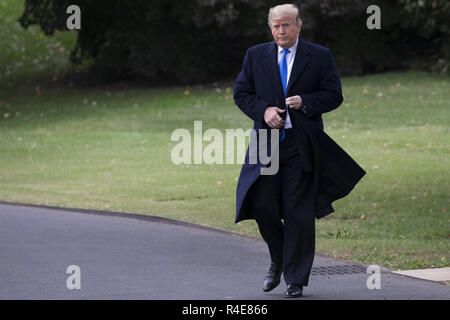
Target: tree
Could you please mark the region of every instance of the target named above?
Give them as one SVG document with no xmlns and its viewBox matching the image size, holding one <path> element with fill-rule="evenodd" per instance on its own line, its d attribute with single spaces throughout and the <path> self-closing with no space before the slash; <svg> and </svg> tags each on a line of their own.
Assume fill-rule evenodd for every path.
<svg viewBox="0 0 450 320">
<path fill-rule="evenodd" d="M 267 22 L 268 9 L 279 2 L 270 0 L 43 0 L 25 0 L 25 12 L 19 20 L 24 28 L 37 23 L 48 36 L 56 30 L 67 30 L 66 21 L 68 16 L 66 10 L 69 5 L 79 5 L 82 13 L 82 26 L 78 33 L 77 42 L 71 53 L 72 62 L 88 65 L 109 77 L 140 76 L 154 80 L 187 83 L 209 81 L 213 79 L 234 77 L 240 68 L 246 49 L 254 44 L 271 40 Z M 341 74 L 360 74 L 408 68 L 425 55 L 430 58 L 426 67 L 434 66 L 439 61 L 445 66 L 448 62 L 448 43 L 443 40 L 448 37 L 449 5 L 447 1 L 394 0 L 379 1 L 382 14 L 382 30 L 370 30 L 366 28 L 367 8 L 372 2 L 367 0 L 302 0 L 299 6 L 303 22 L 302 36 L 306 39 L 330 47 L 334 53 Z"/>
</svg>

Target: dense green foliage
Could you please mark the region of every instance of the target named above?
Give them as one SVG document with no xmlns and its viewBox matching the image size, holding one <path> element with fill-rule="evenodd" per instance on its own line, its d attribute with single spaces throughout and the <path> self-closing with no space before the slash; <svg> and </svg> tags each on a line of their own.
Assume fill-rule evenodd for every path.
<svg viewBox="0 0 450 320">
<path fill-rule="evenodd" d="M 271 0 L 197 0 L 193 1 L 141 0 L 26 0 L 24 13 L 19 22 L 25 27 L 31 24 L 38 24 L 46 34 L 50 35 L 56 30 L 66 30 L 67 6 L 75 4 L 81 8 L 82 26 L 78 33 L 77 43 L 72 52 L 72 61 L 92 66 L 108 77 L 121 77 L 130 75 L 167 81 L 179 81 L 187 83 L 235 76 L 240 67 L 246 48 L 257 43 L 272 40 L 266 23 L 268 9 L 279 2 Z M 369 30 L 366 26 L 367 15 L 366 10 L 372 1 L 366 0 L 305 0 L 298 3 L 303 21 L 302 35 L 305 39 L 330 47 L 334 52 L 339 70 L 344 76 L 410 68 L 443 71 L 447 69 L 449 48 L 448 41 L 449 32 L 448 27 L 450 4 L 445 0 L 390 0 L 378 1 L 381 11 L 381 30 Z"/>
</svg>

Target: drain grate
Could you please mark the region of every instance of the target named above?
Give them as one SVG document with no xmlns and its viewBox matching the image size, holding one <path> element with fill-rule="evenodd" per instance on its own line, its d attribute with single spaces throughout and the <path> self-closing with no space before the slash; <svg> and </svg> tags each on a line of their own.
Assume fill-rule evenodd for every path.
<svg viewBox="0 0 450 320">
<path fill-rule="evenodd" d="M 322 267 L 313 267 L 311 271 L 311 275 L 317 275 L 315 276 L 326 275 L 343 275 L 352 274 L 363 273 L 367 273 L 367 267 L 363 265 L 355 264 L 352 264 L 348 265 L 338 265 Z"/>
</svg>

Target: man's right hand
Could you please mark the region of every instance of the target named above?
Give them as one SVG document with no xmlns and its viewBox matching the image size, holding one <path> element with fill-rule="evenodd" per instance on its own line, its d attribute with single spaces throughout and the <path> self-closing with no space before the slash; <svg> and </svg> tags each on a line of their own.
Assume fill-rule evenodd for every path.
<svg viewBox="0 0 450 320">
<path fill-rule="evenodd" d="M 264 119 L 265 121 L 269 126 L 270 127 L 274 129 L 282 128 L 284 126 L 285 120 L 284 120 L 280 117 L 279 113 L 283 113 L 287 111 L 285 109 L 281 109 L 277 107 L 270 106 L 266 108 L 264 115 Z"/>
</svg>

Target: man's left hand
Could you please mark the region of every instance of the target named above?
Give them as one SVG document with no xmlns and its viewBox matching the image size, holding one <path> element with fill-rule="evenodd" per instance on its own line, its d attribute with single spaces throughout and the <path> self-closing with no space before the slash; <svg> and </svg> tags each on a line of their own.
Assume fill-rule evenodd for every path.
<svg viewBox="0 0 450 320">
<path fill-rule="evenodd" d="M 286 98 L 285 102 L 289 107 L 291 109 L 297 110 L 303 107 L 303 103 L 301 97 L 297 95 L 295 96 L 294 96 Z"/>
</svg>

